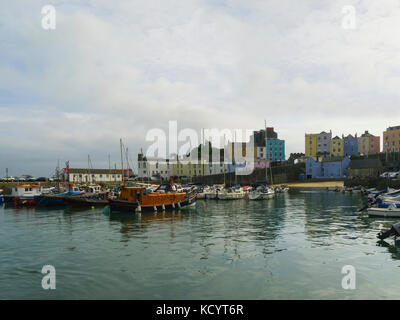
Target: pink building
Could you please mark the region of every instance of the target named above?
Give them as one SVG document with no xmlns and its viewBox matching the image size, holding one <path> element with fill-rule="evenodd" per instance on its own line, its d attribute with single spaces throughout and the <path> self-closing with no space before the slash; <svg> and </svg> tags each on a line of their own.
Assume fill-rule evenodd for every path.
<svg viewBox="0 0 400 320">
<path fill-rule="evenodd" d="M 379 136 L 375 136 L 371 134 L 367 131 L 365 131 L 365 133 L 361 135 L 358 139 L 358 150 L 359 154 L 367 155 L 371 154 L 375 154 L 380 152 L 380 138 Z"/>
</svg>

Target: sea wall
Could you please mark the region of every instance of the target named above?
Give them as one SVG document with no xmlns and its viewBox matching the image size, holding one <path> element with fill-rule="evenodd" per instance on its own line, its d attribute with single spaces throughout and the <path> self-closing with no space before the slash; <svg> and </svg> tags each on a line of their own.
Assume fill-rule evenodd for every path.
<svg viewBox="0 0 400 320">
<path fill-rule="evenodd" d="M 199 176 L 193 178 L 193 182 L 199 183 L 210 184 L 223 184 L 225 179 L 226 185 L 231 185 L 238 184 L 245 185 L 253 183 L 257 181 L 263 181 L 267 180 L 269 184 L 271 181 L 271 170 L 272 172 L 272 181 L 274 184 L 285 183 L 292 181 L 298 181 L 299 174 L 304 173 L 304 164 L 294 165 L 278 167 L 268 168 L 266 173 L 266 169 L 255 169 L 251 174 L 247 175 L 237 175 L 235 178 L 235 173 L 226 173 L 224 179 L 224 174 L 211 175 L 207 176 Z"/>
</svg>

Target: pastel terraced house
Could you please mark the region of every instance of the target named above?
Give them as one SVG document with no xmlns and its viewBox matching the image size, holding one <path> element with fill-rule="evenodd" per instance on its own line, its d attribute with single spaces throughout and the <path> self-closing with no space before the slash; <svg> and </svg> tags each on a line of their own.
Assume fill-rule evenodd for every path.
<svg viewBox="0 0 400 320">
<path fill-rule="evenodd" d="M 358 145 L 357 132 L 354 137 L 350 134 L 347 136 L 346 137 L 342 136 L 344 144 L 344 156 L 350 156 L 354 154 L 358 154 Z"/>
<path fill-rule="evenodd" d="M 388 127 L 383 133 L 383 151 L 386 152 L 400 152 L 400 126 L 396 126 L 394 127 Z"/>
<path fill-rule="evenodd" d="M 343 157 L 344 155 L 344 141 L 340 137 L 336 136 L 330 140 L 330 155 L 336 157 Z"/>
<path fill-rule="evenodd" d="M 305 156 L 307 157 L 311 157 L 316 158 L 316 156 L 324 156 L 329 155 L 330 151 L 330 142 L 332 135 L 331 129 L 330 132 L 327 132 L 323 131 L 319 133 L 315 134 L 305 134 Z"/>
<path fill-rule="evenodd" d="M 380 138 L 379 136 L 375 136 L 371 134 L 367 131 L 365 131 L 358 139 L 358 153 L 362 155 L 367 155 L 376 154 L 380 152 Z"/>
</svg>

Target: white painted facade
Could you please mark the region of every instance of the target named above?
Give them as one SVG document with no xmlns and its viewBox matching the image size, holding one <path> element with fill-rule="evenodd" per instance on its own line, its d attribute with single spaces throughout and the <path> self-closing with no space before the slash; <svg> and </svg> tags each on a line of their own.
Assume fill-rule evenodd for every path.
<svg viewBox="0 0 400 320">
<path fill-rule="evenodd" d="M 172 174 L 172 164 L 164 159 L 160 158 L 150 158 L 148 159 L 144 158 L 144 160 L 138 160 L 138 177 L 144 179 L 149 179 L 152 177 L 160 176 L 162 179 L 167 180 Z"/>
<path fill-rule="evenodd" d="M 122 182 L 122 173 L 115 170 L 101 169 L 93 169 L 89 172 L 82 169 L 70 169 L 65 175 L 65 180 L 69 182 L 79 183 L 114 182 Z"/>
</svg>

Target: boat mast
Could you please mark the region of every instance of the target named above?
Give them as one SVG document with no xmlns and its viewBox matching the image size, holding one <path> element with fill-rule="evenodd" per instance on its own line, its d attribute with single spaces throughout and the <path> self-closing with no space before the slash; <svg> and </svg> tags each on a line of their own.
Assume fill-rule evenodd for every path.
<svg viewBox="0 0 400 320">
<path fill-rule="evenodd" d="M 130 175 L 129 174 L 130 172 L 129 167 L 128 152 L 128 148 L 126 148 L 126 161 L 127 173 L 127 177 L 128 179 Z"/>
<path fill-rule="evenodd" d="M 88 171 L 88 182 L 92 181 L 91 180 L 90 167 L 90 156 L 88 153 L 88 167 L 87 165 Z"/>
<path fill-rule="evenodd" d="M 108 154 L 109 169 L 109 176 L 110 178 L 109 178 L 111 182 L 111 166 L 110 158 L 110 154 Z"/>
<path fill-rule="evenodd" d="M 268 179 L 268 175 L 267 158 L 268 151 L 267 148 L 267 144 L 265 144 L 266 150 L 265 150 L 266 155 L 265 168 L 265 172 L 266 182 Z M 270 181 L 271 186 L 273 183 L 272 170 L 271 161 L 269 163 L 270 173 L 271 183 Z M 265 139 L 267 142 L 267 131 L 266 120 L 264 120 L 265 122 Z"/>
<path fill-rule="evenodd" d="M 237 185 L 237 181 L 236 168 L 236 162 L 233 168 L 234 168 L 235 183 L 235 187 Z M 235 143 L 237 143 L 236 138 L 236 131 L 235 129 L 234 137 Z M 234 150 L 233 154 L 235 152 Z M 235 161 L 235 158 L 234 159 Z"/>
<path fill-rule="evenodd" d="M 265 152 L 266 150 L 265 155 L 266 159 L 265 164 L 265 177 L 266 181 L 268 180 L 268 176 L 267 159 L 268 157 L 267 156 L 268 152 L 267 147 L 267 131 L 266 120 L 264 120 L 265 130 L 265 149 L 266 147 Z M 272 180 L 272 175 L 271 178 Z"/>
<path fill-rule="evenodd" d="M 223 143 L 224 155 L 223 168 L 224 174 L 223 178 L 224 176 L 224 189 L 225 187 L 226 182 L 225 179 L 225 133 L 224 136 L 224 141 Z"/>
<path fill-rule="evenodd" d="M 125 187 L 125 181 L 123 173 L 124 166 L 123 163 L 123 159 L 122 144 L 122 137 L 120 140 L 120 145 L 121 161 L 121 165 L 122 181 Z"/>
</svg>

